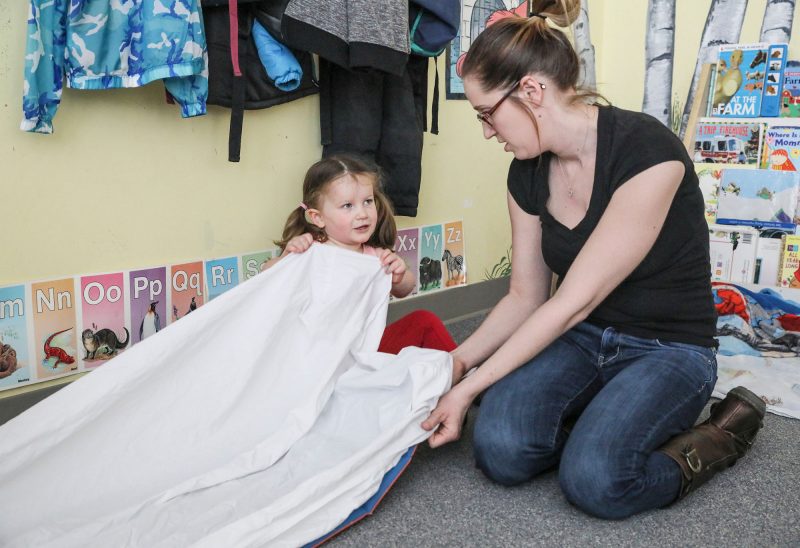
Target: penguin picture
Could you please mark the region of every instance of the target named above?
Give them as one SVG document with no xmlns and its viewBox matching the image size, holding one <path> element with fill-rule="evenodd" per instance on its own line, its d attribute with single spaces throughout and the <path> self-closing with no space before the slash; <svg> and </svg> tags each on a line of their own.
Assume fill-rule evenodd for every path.
<svg viewBox="0 0 800 548">
<path fill-rule="evenodd" d="M 160 323 L 160 318 L 156 310 L 156 306 L 159 301 L 151 302 L 147 311 L 145 314 L 140 326 L 139 333 L 140 341 L 159 331 L 161 326 Z"/>
<path fill-rule="evenodd" d="M 197 306 L 196 299 L 195 297 L 191 297 L 191 300 L 187 314 L 192 312 L 192 311 L 196 310 Z"/>
</svg>

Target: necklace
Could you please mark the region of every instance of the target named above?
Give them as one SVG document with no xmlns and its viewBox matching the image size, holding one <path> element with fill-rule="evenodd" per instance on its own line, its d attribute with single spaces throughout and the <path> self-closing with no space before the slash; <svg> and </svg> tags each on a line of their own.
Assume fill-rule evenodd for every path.
<svg viewBox="0 0 800 548">
<path fill-rule="evenodd" d="M 574 184 L 568 177 L 561 161 L 561 157 L 559 155 L 555 155 L 556 159 L 565 182 L 568 186 L 567 193 L 571 200 L 574 196 Z M 584 137 L 581 147 L 577 149 L 578 157 L 580 163 L 580 154 L 585 148 L 588 138 L 589 131 L 591 127 L 591 120 L 592 116 L 590 110 L 589 117 L 589 123 L 587 123 L 586 131 Z"/>
</svg>

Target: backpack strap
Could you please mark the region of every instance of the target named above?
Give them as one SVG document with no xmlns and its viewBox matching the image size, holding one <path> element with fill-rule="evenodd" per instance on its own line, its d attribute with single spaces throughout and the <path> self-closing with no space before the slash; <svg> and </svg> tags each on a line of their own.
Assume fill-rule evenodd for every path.
<svg viewBox="0 0 800 548">
<path fill-rule="evenodd" d="M 438 59 L 434 57 L 435 74 L 435 78 L 432 102 L 431 123 L 431 128 L 430 130 L 431 134 L 438 135 L 439 131 L 438 123 L 439 97 L 439 84 Z"/>
<path fill-rule="evenodd" d="M 238 0 L 230 0 L 228 4 L 230 41 L 230 49 L 233 72 L 231 115 L 229 131 L 229 162 L 239 162 L 243 121 L 246 84 L 240 66 L 239 45 L 239 31 Z"/>
</svg>

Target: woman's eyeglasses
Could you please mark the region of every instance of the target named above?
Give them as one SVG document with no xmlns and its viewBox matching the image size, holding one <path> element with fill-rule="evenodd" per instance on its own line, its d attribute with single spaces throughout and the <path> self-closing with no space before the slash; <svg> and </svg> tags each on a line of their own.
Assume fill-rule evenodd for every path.
<svg viewBox="0 0 800 548">
<path fill-rule="evenodd" d="M 476 114 L 477 119 L 482 123 L 486 123 L 490 126 L 493 126 L 491 117 L 493 114 L 506 99 L 516 90 L 520 83 L 518 80 L 500 99 L 500 100 L 487 110 Z M 543 91 L 545 88 L 545 84 L 539 83 Z"/>
</svg>

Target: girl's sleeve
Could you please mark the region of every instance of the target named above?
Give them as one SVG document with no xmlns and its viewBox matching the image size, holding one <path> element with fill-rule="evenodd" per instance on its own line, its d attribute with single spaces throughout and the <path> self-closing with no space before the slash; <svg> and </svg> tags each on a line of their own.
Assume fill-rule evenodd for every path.
<svg viewBox="0 0 800 548">
<path fill-rule="evenodd" d="M 25 131 L 49 134 L 53 132 L 52 121 L 60 102 L 64 77 L 67 18 L 67 0 L 31 0 L 27 24 L 26 50 L 24 76 L 23 109 L 24 116 L 20 128 Z"/>
</svg>

